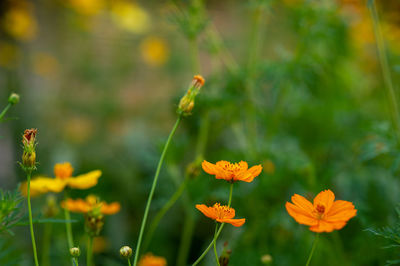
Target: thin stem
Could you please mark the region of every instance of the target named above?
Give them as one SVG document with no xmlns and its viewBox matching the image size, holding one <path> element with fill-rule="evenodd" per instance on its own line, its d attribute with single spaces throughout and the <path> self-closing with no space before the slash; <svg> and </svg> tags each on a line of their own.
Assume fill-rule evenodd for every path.
<svg viewBox="0 0 400 266">
<path fill-rule="evenodd" d="M 148 246 L 150 243 L 155 231 L 157 228 L 161 220 L 164 216 L 180 197 L 185 189 L 188 182 L 188 175 L 186 175 L 184 180 L 179 187 L 171 197 L 158 212 L 155 216 L 155 217 L 149 227 L 149 230 L 146 236 L 144 244 L 144 250 L 147 250 Z"/>
<path fill-rule="evenodd" d="M 192 265 L 193 266 L 197 265 L 204 257 L 208 252 L 212 246 L 213 246 L 220 234 L 225 224 L 226 223 L 222 223 L 215 235 L 212 241 L 206 249 L 201 255 Z M 228 203 L 228 207 L 230 207 L 232 199 L 233 189 L 233 183 L 231 183 L 230 188 L 229 198 Z"/>
<path fill-rule="evenodd" d="M 159 175 L 164 159 L 165 155 L 173 136 L 174 135 L 177 128 L 181 119 L 181 115 L 180 117 L 179 115 L 174 126 L 168 138 L 161 155 L 156 171 L 151 189 L 147 202 L 142 222 L 141 226 L 138 240 L 137 245 L 135 252 L 134 262 L 134 266 L 136 266 L 138 260 L 140 249 L 142 239 L 147 219 L 150 208 L 151 203 L 153 196 L 157 183 Z"/>
<path fill-rule="evenodd" d="M 88 235 L 87 252 L 87 266 L 92 266 L 93 258 L 93 237 L 89 235 Z"/>
<path fill-rule="evenodd" d="M 50 266 L 50 245 L 52 230 L 52 224 L 50 223 L 45 223 L 44 228 L 43 238 L 42 255 L 41 262 L 42 266 Z"/>
<path fill-rule="evenodd" d="M 78 259 L 74 257 L 73 259 L 73 263 L 75 266 L 79 266 L 78 261 Z"/>
<path fill-rule="evenodd" d="M 30 187 L 31 175 L 31 171 L 27 171 L 27 199 L 28 205 L 29 221 L 32 244 L 34 256 L 35 265 L 38 266 L 39 266 L 37 253 L 36 246 L 35 238 L 34 234 L 32 216 L 31 204 L 30 195 Z"/>
<path fill-rule="evenodd" d="M 383 36 L 380 24 L 376 5 L 374 0 L 368 0 L 368 7 L 372 19 L 374 32 L 377 44 L 378 55 L 381 66 L 383 76 L 386 89 L 387 89 L 387 96 L 390 103 L 391 114 L 393 122 L 398 139 L 400 142 L 400 117 L 397 99 L 393 84 L 389 65 Z"/>
<path fill-rule="evenodd" d="M 319 237 L 319 233 L 316 233 L 316 237 L 315 237 L 313 245 L 309 256 L 307 261 L 306 266 L 309 266 L 311 260 L 317 244 Z"/>
<path fill-rule="evenodd" d="M 70 249 L 74 246 L 73 239 L 72 229 L 71 222 L 70 223 L 71 218 L 69 210 L 66 208 L 64 208 L 64 214 L 66 222 L 65 224 L 66 226 L 66 232 L 67 236 L 68 248 Z M 68 195 L 66 191 L 64 194 L 65 201 L 68 197 Z"/>
<path fill-rule="evenodd" d="M 0 114 L 0 123 L 6 113 L 12 105 L 10 102 L 3 110 Z"/>
<path fill-rule="evenodd" d="M 213 243 L 214 241 L 214 252 L 216 260 L 216 264 L 219 266 L 220 266 L 219 261 L 219 259 L 216 247 L 216 240 L 218 228 L 218 223 L 216 223 L 216 226 L 214 236 Z"/>
<path fill-rule="evenodd" d="M 128 260 L 128 266 L 131 266 L 130 258 L 126 259 Z"/>
</svg>

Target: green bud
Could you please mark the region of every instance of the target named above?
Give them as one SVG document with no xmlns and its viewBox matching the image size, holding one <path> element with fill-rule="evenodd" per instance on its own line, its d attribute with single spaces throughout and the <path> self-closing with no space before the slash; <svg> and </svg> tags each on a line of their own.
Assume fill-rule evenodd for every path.
<svg viewBox="0 0 400 266">
<path fill-rule="evenodd" d="M 20 96 L 18 94 L 14 93 L 13 93 L 9 96 L 8 101 L 9 103 L 13 105 L 17 104 L 19 102 L 20 98 Z"/>
</svg>

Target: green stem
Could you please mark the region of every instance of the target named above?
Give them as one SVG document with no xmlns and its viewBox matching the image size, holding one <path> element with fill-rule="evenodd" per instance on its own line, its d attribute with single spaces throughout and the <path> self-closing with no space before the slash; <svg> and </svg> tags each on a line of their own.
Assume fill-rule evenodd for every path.
<svg viewBox="0 0 400 266">
<path fill-rule="evenodd" d="M 216 247 L 216 239 L 218 228 L 218 223 L 216 223 L 216 226 L 214 236 L 213 243 L 214 241 L 214 252 L 216 260 L 216 264 L 219 266 L 220 266 L 219 261 L 219 259 Z"/>
<path fill-rule="evenodd" d="M 66 222 L 65 224 L 66 226 L 66 231 L 68 244 L 68 248 L 70 249 L 74 246 L 73 242 L 73 238 L 71 222 L 71 218 L 69 210 L 66 208 L 64 208 L 64 214 Z M 67 200 L 68 196 L 67 192 L 65 192 L 64 195 L 64 199 Z"/>
<path fill-rule="evenodd" d="M 92 266 L 93 260 L 93 237 L 89 235 L 88 235 L 87 252 L 87 266 Z"/>
<path fill-rule="evenodd" d="M 10 102 L 3 110 L 0 114 L 0 122 L 1 122 L 3 118 L 6 113 L 10 108 L 12 105 Z"/>
<path fill-rule="evenodd" d="M 32 171 L 27 171 L 27 199 L 28 205 L 29 221 L 31 237 L 33 250 L 34 256 L 35 265 L 38 266 L 39 266 L 35 239 L 33 227 L 32 214 L 31 206 L 30 191 L 31 172 Z"/>
<path fill-rule="evenodd" d="M 313 245 L 309 256 L 307 261 L 306 266 L 309 266 L 311 260 L 317 244 L 319 237 L 319 233 L 316 233 L 316 237 L 315 237 Z"/>
<path fill-rule="evenodd" d="M 128 266 L 131 266 L 130 258 L 126 259 L 128 260 Z"/>
<path fill-rule="evenodd" d="M 140 230 L 137 244 L 135 252 L 134 262 L 134 266 L 136 266 L 138 260 L 140 249 L 142 239 L 150 207 L 153 196 L 157 183 L 162 164 L 163 164 L 164 159 L 165 155 L 173 136 L 174 135 L 177 128 L 181 119 L 181 115 L 180 117 L 179 115 L 174 126 L 168 138 L 163 150 L 159 161 L 158 164 L 153 182 L 147 202 L 142 222 Z"/>
<path fill-rule="evenodd" d="M 201 255 L 192 265 L 193 266 L 197 265 L 204 257 L 208 252 L 214 244 L 219 236 L 225 224 L 226 223 L 222 223 L 215 235 L 212 241 L 206 249 Z M 231 183 L 229 197 L 228 203 L 228 207 L 230 207 L 232 199 L 233 189 L 233 183 Z"/>
<path fill-rule="evenodd" d="M 78 261 L 78 259 L 77 258 L 73 258 L 73 262 L 74 266 L 79 266 Z"/>
<path fill-rule="evenodd" d="M 184 180 L 179 187 L 171 197 L 158 212 L 155 216 L 155 217 L 149 227 L 149 230 L 146 236 L 145 241 L 143 245 L 144 246 L 144 250 L 147 250 L 148 246 L 150 243 L 155 231 L 157 228 L 161 220 L 164 216 L 180 197 L 185 189 L 188 182 L 188 175 L 186 175 Z"/>
<path fill-rule="evenodd" d="M 389 99 L 392 119 L 399 142 L 400 140 L 400 117 L 396 94 L 394 88 L 393 84 L 389 65 L 383 36 L 379 20 L 379 18 L 375 2 L 375 0 L 368 0 L 368 8 L 370 12 L 372 19 L 374 32 L 377 44 L 378 55 L 381 66 L 383 76 L 384 80 L 385 86 L 387 90 L 386 94 Z"/>
<path fill-rule="evenodd" d="M 50 266 L 50 245 L 52 230 L 52 224 L 50 223 L 45 223 L 44 227 L 43 240 L 42 255 L 41 262 L 42 266 Z"/>
</svg>

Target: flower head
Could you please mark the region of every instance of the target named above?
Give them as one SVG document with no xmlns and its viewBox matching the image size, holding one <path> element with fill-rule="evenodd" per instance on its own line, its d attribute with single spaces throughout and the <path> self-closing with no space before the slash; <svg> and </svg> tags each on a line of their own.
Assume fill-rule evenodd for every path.
<svg viewBox="0 0 400 266">
<path fill-rule="evenodd" d="M 346 225 L 347 221 L 356 215 L 357 211 L 351 202 L 340 200 L 335 201 L 335 194 L 329 189 L 321 192 L 315 197 L 313 203 L 312 203 L 303 197 L 297 194 L 293 195 L 291 199 L 293 203 L 286 202 L 286 208 L 288 212 L 298 223 L 310 226 L 309 229 L 315 232 L 330 232 L 334 230 L 338 230 L 342 228 Z"/>
<path fill-rule="evenodd" d="M 179 103 L 177 112 L 182 115 L 186 116 L 190 115 L 195 103 L 195 99 L 201 88 L 204 84 L 205 82 L 204 78 L 200 75 L 195 75 L 193 78 L 191 83 L 186 93 L 181 99 Z"/>
<path fill-rule="evenodd" d="M 166 266 L 167 264 L 167 262 L 165 258 L 157 256 L 152 255 L 151 253 L 147 253 L 141 258 L 138 264 L 138 266 Z"/>
<path fill-rule="evenodd" d="M 25 170 L 30 171 L 36 169 L 36 154 L 35 150 L 36 146 L 36 139 L 37 129 L 26 129 L 22 137 L 23 148 L 22 161 L 21 167 Z"/>
<path fill-rule="evenodd" d="M 120 251 L 120 255 L 125 258 L 129 258 L 128 259 L 132 256 L 132 249 L 128 246 L 125 246 L 121 247 Z"/>
<path fill-rule="evenodd" d="M 64 163 L 55 164 L 54 171 L 55 178 L 44 177 L 40 176 L 35 178 L 31 181 L 31 195 L 36 196 L 44 193 L 53 192 L 58 193 L 62 191 L 66 187 L 77 189 L 86 189 L 90 188 L 94 186 L 98 183 L 98 179 L 102 174 L 100 170 L 95 170 L 72 178 L 73 169 L 70 163 L 66 162 Z M 26 183 L 21 184 L 21 190 L 23 194 L 26 194 Z"/>
<path fill-rule="evenodd" d="M 220 205 L 220 203 L 216 203 L 211 207 L 209 207 L 203 204 L 198 204 L 197 203 L 196 208 L 200 211 L 206 216 L 218 222 L 223 223 L 229 223 L 233 225 L 234 226 L 238 227 L 242 226 L 245 222 L 245 218 L 239 219 L 233 219 L 235 216 L 235 211 L 234 209 L 224 205 Z"/>
<path fill-rule="evenodd" d="M 85 200 L 81 199 L 68 199 L 62 202 L 61 205 L 62 207 L 67 209 L 72 212 L 83 213 L 87 213 L 91 212 L 96 211 L 100 212 L 101 214 L 110 215 L 117 213 L 120 211 L 120 205 L 118 202 L 114 202 L 109 204 L 103 201 L 99 201 L 97 197 L 93 195 L 88 195 Z"/>
<path fill-rule="evenodd" d="M 216 179 L 223 179 L 230 182 L 241 181 L 248 182 L 252 182 L 254 178 L 260 174 L 262 170 L 262 166 L 258 165 L 248 168 L 247 162 L 241 161 L 238 163 L 231 163 L 227 161 L 222 161 L 224 160 L 218 161 L 215 165 L 205 160 L 202 162 L 202 167 L 205 172 L 212 175 L 215 175 Z"/>
</svg>

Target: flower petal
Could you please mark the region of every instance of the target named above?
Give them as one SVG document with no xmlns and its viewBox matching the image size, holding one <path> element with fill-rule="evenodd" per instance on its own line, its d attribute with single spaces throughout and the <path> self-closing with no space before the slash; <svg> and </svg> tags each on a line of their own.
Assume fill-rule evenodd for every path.
<svg viewBox="0 0 400 266">
<path fill-rule="evenodd" d="M 331 232 L 336 229 L 334 225 L 325 221 L 321 220 L 318 221 L 320 222 L 316 225 L 309 228 L 311 231 L 319 233 L 324 232 Z M 343 224 L 342 228 L 344 226 Z"/>
<path fill-rule="evenodd" d="M 102 203 L 100 211 L 102 211 L 100 212 L 107 215 L 111 215 L 119 212 L 121 207 L 119 203 L 118 202 L 114 202 L 109 204 L 103 203 Z"/>
<path fill-rule="evenodd" d="M 102 173 L 100 170 L 96 170 L 85 174 L 74 177 L 68 178 L 66 181 L 69 187 L 79 189 L 87 189 L 97 185 L 98 181 Z"/>
<path fill-rule="evenodd" d="M 198 204 L 197 203 L 196 208 L 200 211 L 206 216 L 209 218 L 214 219 L 214 221 L 217 217 L 217 216 L 213 208 L 211 207 L 207 207 L 206 205 L 202 204 Z"/>
<path fill-rule="evenodd" d="M 216 165 L 213 164 L 205 160 L 202 163 L 202 167 L 205 172 L 212 175 L 216 175 L 218 173 Z"/>
<path fill-rule="evenodd" d="M 225 223 L 229 223 L 236 227 L 240 227 L 241 226 L 245 223 L 246 219 L 245 218 L 239 219 L 228 219 L 224 218 L 226 219 L 217 219 L 218 222 Z"/>
<path fill-rule="evenodd" d="M 313 226 L 318 224 L 318 220 L 316 219 L 309 213 L 302 208 L 291 203 L 288 202 L 287 201 L 285 206 L 287 211 L 288 211 L 289 215 L 293 217 L 298 223 L 306 225 Z"/>
<path fill-rule="evenodd" d="M 335 199 L 335 197 L 334 193 L 330 190 L 329 189 L 321 192 L 314 198 L 314 202 L 313 203 L 315 208 L 318 205 L 323 205 L 325 208 L 325 213 L 329 212 L 330 209 Z"/>
<path fill-rule="evenodd" d="M 347 201 L 339 200 L 334 202 L 331 208 L 327 214 L 326 215 L 324 219 L 325 220 L 329 222 L 338 222 L 342 221 L 345 222 L 347 221 L 356 215 L 357 211 L 352 203 Z"/>
<path fill-rule="evenodd" d="M 260 174 L 262 170 L 262 166 L 261 165 L 258 165 L 254 166 L 249 169 L 244 173 L 244 177 L 242 178 L 237 178 L 240 180 L 246 182 L 252 182 L 256 176 L 257 177 Z"/>
<path fill-rule="evenodd" d="M 66 200 L 61 202 L 62 209 L 63 208 L 65 208 L 72 212 L 85 213 L 89 212 L 92 208 L 87 202 L 81 199 L 74 200 L 72 199 L 68 199 Z"/>
<path fill-rule="evenodd" d="M 291 199 L 294 204 L 302 209 L 311 215 L 314 209 L 314 208 L 311 202 L 309 201 L 304 197 L 300 195 L 296 194 L 294 194 L 291 198 Z"/>
</svg>

